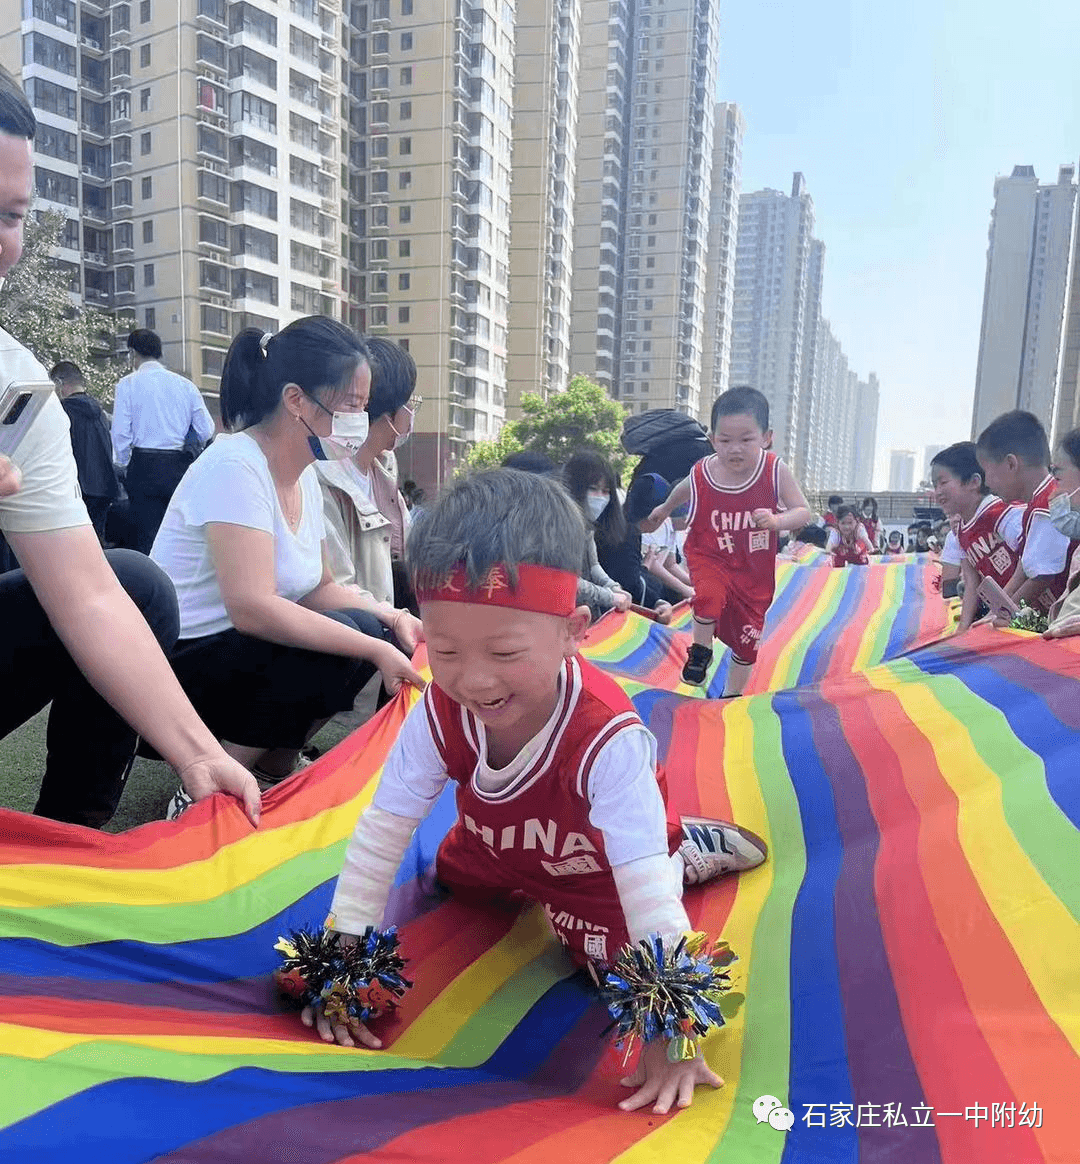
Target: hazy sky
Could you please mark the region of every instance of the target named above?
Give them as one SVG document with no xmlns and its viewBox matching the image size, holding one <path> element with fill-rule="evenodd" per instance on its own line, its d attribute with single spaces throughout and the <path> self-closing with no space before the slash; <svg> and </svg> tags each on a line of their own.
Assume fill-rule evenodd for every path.
<svg viewBox="0 0 1080 1164">
<path fill-rule="evenodd" d="M 859 376 L 876 370 L 883 385 L 877 435 L 876 487 L 883 488 L 890 448 L 916 448 L 920 472 L 923 446 L 969 438 L 988 234 L 994 178 L 1029 163 L 1043 183 L 1056 180 L 1058 165 L 1080 159 L 1080 5 L 1074 0 L 913 0 L 898 6 L 875 0 L 726 0 L 722 5 L 719 99 L 738 102 L 747 121 L 742 176 L 744 192 L 769 187 L 789 192 L 793 170 L 804 172 L 816 212 L 816 236 L 826 243 L 823 308 Z"/>
</svg>

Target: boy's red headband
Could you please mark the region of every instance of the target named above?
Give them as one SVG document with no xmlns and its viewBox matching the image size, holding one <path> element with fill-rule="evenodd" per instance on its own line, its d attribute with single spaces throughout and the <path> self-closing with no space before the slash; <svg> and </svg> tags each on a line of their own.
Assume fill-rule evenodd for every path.
<svg viewBox="0 0 1080 1164">
<path fill-rule="evenodd" d="M 513 587 L 506 566 L 500 563 L 492 567 L 476 588 L 469 584 L 464 566 L 460 564 L 437 585 L 417 588 L 417 602 L 436 601 L 452 601 L 500 606 L 560 616 L 569 616 L 577 606 L 577 577 L 574 573 L 534 564 L 518 564 L 517 569 L 518 583 Z"/>
</svg>

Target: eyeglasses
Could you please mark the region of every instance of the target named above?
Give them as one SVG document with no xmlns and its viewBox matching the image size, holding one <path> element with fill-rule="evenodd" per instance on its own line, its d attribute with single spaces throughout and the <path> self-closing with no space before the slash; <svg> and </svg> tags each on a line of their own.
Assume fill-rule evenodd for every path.
<svg viewBox="0 0 1080 1164">
<path fill-rule="evenodd" d="M 418 395 L 414 395 L 410 400 L 406 406 L 412 415 L 415 416 L 419 411 L 424 401 L 422 396 Z"/>
</svg>

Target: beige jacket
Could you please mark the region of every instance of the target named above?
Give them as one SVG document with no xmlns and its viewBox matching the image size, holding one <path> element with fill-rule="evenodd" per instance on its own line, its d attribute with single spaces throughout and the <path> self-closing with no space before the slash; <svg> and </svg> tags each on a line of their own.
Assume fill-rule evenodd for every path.
<svg viewBox="0 0 1080 1164">
<path fill-rule="evenodd" d="M 377 602 L 393 604 L 392 543 L 397 541 L 395 524 L 407 534 L 409 522 L 408 512 L 397 490 L 395 461 L 390 453 L 383 461 L 376 460 L 371 469 L 372 490 L 392 512 L 397 501 L 396 523 L 384 513 L 359 482 L 347 461 L 320 461 L 315 463 L 323 494 L 328 563 L 334 582 L 343 585 L 354 585 Z"/>
</svg>

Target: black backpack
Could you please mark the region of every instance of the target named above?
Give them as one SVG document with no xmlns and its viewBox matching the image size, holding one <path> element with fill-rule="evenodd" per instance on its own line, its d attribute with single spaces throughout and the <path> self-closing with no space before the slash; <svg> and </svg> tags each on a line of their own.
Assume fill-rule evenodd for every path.
<svg viewBox="0 0 1080 1164">
<path fill-rule="evenodd" d="M 621 437 L 621 443 L 628 453 L 645 455 L 654 452 L 675 441 L 707 440 L 707 431 L 697 420 L 674 409 L 657 409 L 631 416 L 625 420 Z"/>
</svg>

